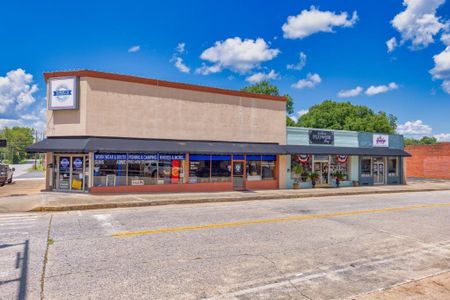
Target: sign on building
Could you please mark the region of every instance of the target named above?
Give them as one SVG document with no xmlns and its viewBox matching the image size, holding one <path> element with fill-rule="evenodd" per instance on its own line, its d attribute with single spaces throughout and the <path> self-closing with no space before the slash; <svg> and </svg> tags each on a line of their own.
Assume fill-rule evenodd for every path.
<svg viewBox="0 0 450 300">
<path fill-rule="evenodd" d="M 5 139 L 0 139 L 0 148 L 8 147 L 7 146 L 7 140 Z"/>
<path fill-rule="evenodd" d="M 48 94 L 47 96 L 48 100 L 48 110 L 78 109 L 78 78 L 74 76 L 71 77 L 51 78 L 48 83 Z"/>
<path fill-rule="evenodd" d="M 312 144 L 332 145 L 334 144 L 334 132 L 330 131 L 316 130 L 309 130 L 309 143 Z"/>
<path fill-rule="evenodd" d="M 375 134 L 373 136 L 373 147 L 389 147 L 389 135 Z"/>
</svg>

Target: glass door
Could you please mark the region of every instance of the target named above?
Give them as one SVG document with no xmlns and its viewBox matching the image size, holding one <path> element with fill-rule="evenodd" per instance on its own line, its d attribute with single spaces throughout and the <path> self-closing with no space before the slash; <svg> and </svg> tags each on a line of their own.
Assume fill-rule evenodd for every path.
<svg viewBox="0 0 450 300">
<path fill-rule="evenodd" d="M 71 190 L 77 191 L 81 191 L 84 190 L 84 181 L 85 177 L 84 170 L 84 156 L 75 156 L 71 157 L 72 161 L 71 176 Z"/>
<path fill-rule="evenodd" d="M 321 185 L 328 185 L 329 183 L 329 163 L 324 161 L 315 161 L 314 164 L 314 172 L 317 172 L 319 175 L 319 179 L 317 183 Z"/>
<path fill-rule="evenodd" d="M 233 189 L 236 190 L 244 190 L 244 176 L 245 172 L 244 167 L 244 161 L 233 161 Z"/>
<path fill-rule="evenodd" d="M 375 160 L 373 163 L 373 168 L 374 184 L 384 184 L 385 173 L 384 162 Z"/>
<path fill-rule="evenodd" d="M 72 159 L 68 156 L 59 156 L 57 160 L 57 189 L 60 190 L 65 191 L 69 191 L 70 189 L 70 164 L 71 166 L 70 159 Z"/>
</svg>

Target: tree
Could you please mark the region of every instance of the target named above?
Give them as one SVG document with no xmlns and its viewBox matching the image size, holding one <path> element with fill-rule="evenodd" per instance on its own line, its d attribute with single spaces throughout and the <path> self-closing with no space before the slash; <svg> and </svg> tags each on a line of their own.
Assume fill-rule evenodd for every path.
<svg viewBox="0 0 450 300">
<path fill-rule="evenodd" d="M 420 139 L 409 138 L 405 138 L 404 141 L 405 145 L 427 145 L 439 143 L 435 137 L 431 137 L 425 136 Z"/>
<path fill-rule="evenodd" d="M 328 129 L 360 131 L 391 134 L 395 132 L 397 124 L 397 118 L 393 115 L 387 115 L 386 113 L 381 111 L 376 113 L 368 107 L 363 105 L 354 105 L 348 102 L 339 103 L 331 100 L 327 100 L 319 104 L 312 106 L 307 113 L 303 115 L 298 119 L 297 126 Z"/>
<path fill-rule="evenodd" d="M 18 163 L 25 159 L 27 156 L 25 149 L 33 143 L 33 131 L 31 128 L 21 127 L 15 127 L 9 128 L 5 127 L 0 133 L 0 138 L 3 138 L 7 140 L 7 147 L 1 150 L 2 154 L 2 158 L 12 163 Z"/>
<path fill-rule="evenodd" d="M 264 80 L 259 82 L 252 85 L 247 86 L 241 89 L 241 91 L 249 92 L 252 93 L 269 95 L 274 96 L 280 96 L 279 89 L 268 81 Z M 294 105 L 293 100 L 291 96 L 287 94 L 283 96 L 287 98 L 286 107 L 286 112 L 288 115 L 294 113 Z M 295 126 L 295 122 L 290 118 L 287 115 L 286 123 L 287 121 L 288 126 Z"/>
</svg>

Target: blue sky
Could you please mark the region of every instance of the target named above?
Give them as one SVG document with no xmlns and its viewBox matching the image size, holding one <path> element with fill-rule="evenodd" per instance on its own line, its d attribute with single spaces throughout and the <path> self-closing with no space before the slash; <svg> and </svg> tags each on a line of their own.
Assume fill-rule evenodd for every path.
<svg viewBox="0 0 450 300">
<path fill-rule="evenodd" d="M 265 77 L 294 98 L 296 114 L 326 99 L 367 105 L 377 111 L 382 110 L 396 115 L 399 120 L 399 132 L 418 137 L 422 135 L 435 135 L 442 140 L 450 140 L 450 124 L 448 117 L 450 110 L 450 0 L 371 1 L 244 1 L 161 1 L 149 3 L 130 1 L 31 1 L 27 2 L 11 1 L 3 5 L 0 14 L 2 45 L 0 49 L 0 126 L 27 125 L 44 129 L 45 85 L 42 72 L 77 69 L 90 69 L 226 88 L 237 89 Z M 389 39 L 391 48 L 386 47 Z"/>
</svg>

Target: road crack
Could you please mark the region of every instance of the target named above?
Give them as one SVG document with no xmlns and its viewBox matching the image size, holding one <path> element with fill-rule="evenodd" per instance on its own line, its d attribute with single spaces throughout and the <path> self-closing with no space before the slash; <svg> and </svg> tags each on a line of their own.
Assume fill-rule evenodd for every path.
<svg viewBox="0 0 450 300">
<path fill-rule="evenodd" d="M 45 277 L 46 267 L 48 260 L 48 254 L 50 245 L 53 244 L 53 238 L 52 240 L 50 236 L 51 232 L 51 228 L 53 215 L 52 216 L 51 214 L 49 223 L 48 228 L 46 243 L 46 248 L 43 260 L 43 267 L 40 282 L 40 299 L 43 300 L 44 298 L 44 293 Z"/>
</svg>

